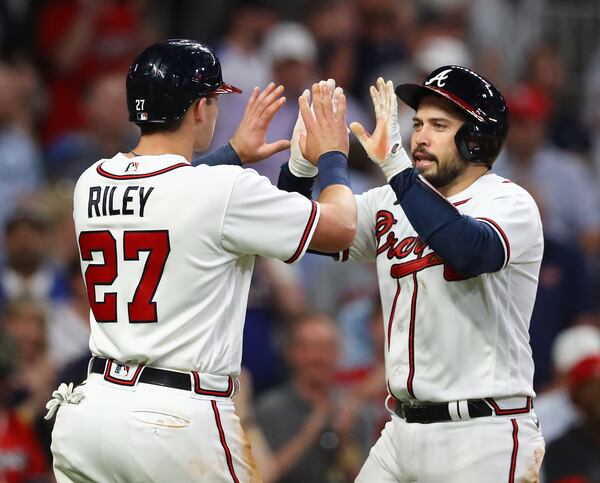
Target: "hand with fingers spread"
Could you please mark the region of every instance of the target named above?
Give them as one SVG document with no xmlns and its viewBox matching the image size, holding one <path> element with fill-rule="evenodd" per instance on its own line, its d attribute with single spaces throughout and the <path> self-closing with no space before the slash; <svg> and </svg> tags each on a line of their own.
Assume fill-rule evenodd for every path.
<svg viewBox="0 0 600 483">
<path fill-rule="evenodd" d="M 403 147 L 398 122 L 398 107 L 393 85 L 391 81 L 386 82 L 381 77 L 377 79 L 376 86 L 370 86 L 370 92 L 376 116 L 376 126 L 371 136 L 359 122 L 351 122 L 350 129 L 362 145 L 370 159 L 381 168 L 388 181 L 396 174 L 412 166 L 412 162 Z"/>
<path fill-rule="evenodd" d="M 347 156 L 349 148 L 349 142 L 346 124 L 346 99 L 342 92 L 338 97 L 335 104 L 329 87 L 325 82 L 320 84 L 315 83 L 312 87 L 313 110 L 311 110 L 308 99 L 304 94 L 299 99 L 300 111 L 306 130 L 306 134 L 300 134 L 300 147 L 302 156 L 316 166 L 320 157 L 327 152 L 338 151 Z M 334 113 L 334 103 L 337 107 Z"/>
<path fill-rule="evenodd" d="M 246 107 L 243 118 L 230 143 L 243 163 L 258 162 L 290 147 L 290 142 L 286 140 L 279 140 L 272 143 L 267 143 L 265 138 L 266 132 L 274 115 L 285 102 L 283 95 L 284 87 L 280 85 L 276 88 L 274 83 L 270 83 L 261 93 L 257 86 L 253 90 Z"/>
<path fill-rule="evenodd" d="M 294 127 L 292 135 L 290 153 L 290 158 L 288 164 L 289 168 L 293 175 L 297 177 L 310 178 L 315 177 L 318 173 L 318 168 L 303 157 L 300 147 L 300 135 L 306 135 L 306 129 L 299 109 L 297 120 Z M 333 95 L 333 105 L 334 113 L 337 113 L 337 105 L 339 101 L 339 96 L 344 92 L 341 88 L 336 86 L 335 80 L 330 78 L 326 81 L 323 80 L 319 82 L 320 87 L 326 84 Z M 302 95 L 310 103 L 310 92 L 307 88 Z M 311 104 L 311 111 L 313 110 Z"/>
</svg>

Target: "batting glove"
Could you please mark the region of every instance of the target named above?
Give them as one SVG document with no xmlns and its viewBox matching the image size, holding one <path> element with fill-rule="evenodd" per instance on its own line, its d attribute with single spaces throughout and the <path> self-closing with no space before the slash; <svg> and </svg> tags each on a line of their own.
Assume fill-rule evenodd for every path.
<svg viewBox="0 0 600 483">
<path fill-rule="evenodd" d="M 413 166 L 412 161 L 403 148 L 398 121 L 398 107 L 393 85 L 391 81 L 385 82 L 380 76 L 377 80 L 377 87 L 371 86 L 370 91 L 376 118 L 376 125 L 372 135 L 369 135 L 365 128 L 358 122 L 351 123 L 350 128 L 365 150 L 370 159 L 380 167 L 388 181 L 398 173 Z"/>
<path fill-rule="evenodd" d="M 309 161 L 305 159 L 302 155 L 300 147 L 300 138 L 302 134 L 306 135 L 306 129 L 301 115 L 299 111 L 298 117 L 293 130 L 291 142 L 290 157 L 288 164 L 291 173 L 297 177 L 315 177 L 318 173 L 318 168 Z M 336 88 L 334 79 L 329 79 L 326 81 L 320 81 L 321 84 L 326 82 L 333 97 L 333 107 L 335 113 L 338 100 L 343 91 L 340 87 Z M 307 88 L 302 94 L 308 101 L 310 98 L 310 92 Z"/>
</svg>

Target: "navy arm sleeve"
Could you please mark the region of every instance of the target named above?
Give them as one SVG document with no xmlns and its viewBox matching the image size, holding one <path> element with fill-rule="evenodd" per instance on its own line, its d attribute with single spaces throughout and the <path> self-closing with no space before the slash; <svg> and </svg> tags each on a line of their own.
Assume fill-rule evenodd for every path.
<svg viewBox="0 0 600 483">
<path fill-rule="evenodd" d="M 194 165 L 203 164 L 211 166 L 224 165 L 235 165 L 242 166 L 242 162 L 230 143 L 228 143 L 210 152 L 205 154 L 194 160 Z"/>
<path fill-rule="evenodd" d="M 421 238 L 453 268 L 463 275 L 470 277 L 499 270 L 504 265 L 504 248 L 498 235 L 489 225 L 461 213 L 450 203 L 421 179 L 417 170 L 413 168 L 398 173 L 389 181 L 402 208 L 411 224 Z"/>
<path fill-rule="evenodd" d="M 277 187 L 280 189 L 289 192 L 296 192 L 301 194 L 307 198 L 312 200 L 312 188 L 316 177 L 305 178 L 296 176 L 290 171 L 288 161 L 281 166 Z"/>
</svg>

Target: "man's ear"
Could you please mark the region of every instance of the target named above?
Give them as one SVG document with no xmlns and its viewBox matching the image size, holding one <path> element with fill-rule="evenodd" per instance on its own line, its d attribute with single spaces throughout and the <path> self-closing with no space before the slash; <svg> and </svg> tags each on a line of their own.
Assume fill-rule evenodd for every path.
<svg viewBox="0 0 600 483">
<path fill-rule="evenodd" d="M 199 123 L 203 123 L 206 118 L 206 109 L 207 99 L 204 97 L 194 102 L 192 107 L 194 116 L 194 120 Z"/>
</svg>

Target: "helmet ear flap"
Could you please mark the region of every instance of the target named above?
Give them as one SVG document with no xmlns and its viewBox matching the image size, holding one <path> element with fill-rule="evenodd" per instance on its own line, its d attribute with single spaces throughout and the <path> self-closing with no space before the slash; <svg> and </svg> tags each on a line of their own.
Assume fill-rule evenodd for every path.
<svg viewBox="0 0 600 483">
<path fill-rule="evenodd" d="M 457 149 L 460 155 L 465 161 L 472 162 L 481 162 L 477 141 L 475 137 L 476 128 L 473 122 L 466 121 L 457 131 L 454 138 Z"/>
<path fill-rule="evenodd" d="M 498 155 L 503 145 L 504 137 L 486 133 L 486 126 L 477 122 L 467 121 L 457 131 L 454 138 L 457 149 L 461 157 L 468 162 L 475 162 L 482 163 L 490 167 Z"/>
</svg>

